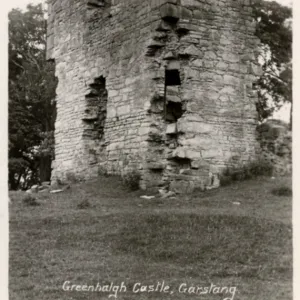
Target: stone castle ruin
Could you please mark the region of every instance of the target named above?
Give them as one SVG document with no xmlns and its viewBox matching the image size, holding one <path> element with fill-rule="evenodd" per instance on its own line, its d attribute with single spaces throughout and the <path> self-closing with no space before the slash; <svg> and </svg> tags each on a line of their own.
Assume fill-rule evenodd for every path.
<svg viewBox="0 0 300 300">
<path fill-rule="evenodd" d="M 261 73 L 256 58 L 256 50 L 259 43 L 254 34 L 255 26 L 252 15 L 252 0 L 51 0 L 48 24 L 48 58 L 55 60 L 58 80 L 57 95 L 57 115 L 55 137 L 55 160 L 53 164 L 53 179 L 63 179 L 70 173 L 86 180 L 98 176 L 99 169 L 111 174 L 123 175 L 134 170 L 141 174 L 141 188 L 154 189 L 162 187 L 182 193 L 198 188 L 210 188 L 219 186 L 219 174 L 225 167 L 245 164 L 255 158 L 257 146 L 255 135 L 257 122 L 256 95 L 253 91 L 253 84 Z"/>
</svg>

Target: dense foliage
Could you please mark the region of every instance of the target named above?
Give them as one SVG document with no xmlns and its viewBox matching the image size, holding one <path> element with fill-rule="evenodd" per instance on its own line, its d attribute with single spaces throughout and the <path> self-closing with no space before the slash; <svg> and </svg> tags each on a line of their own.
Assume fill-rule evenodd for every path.
<svg viewBox="0 0 300 300">
<path fill-rule="evenodd" d="M 46 27 L 45 12 L 41 4 L 35 6 L 29 5 L 27 10 L 23 12 L 17 9 L 13 9 L 9 14 L 9 182 L 11 189 L 26 188 L 39 181 L 46 181 L 50 179 L 51 171 L 51 160 L 53 156 L 53 136 L 55 116 L 55 92 L 57 81 L 54 75 L 54 63 L 46 61 Z"/>
<path fill-rule="evenodd" d="M 257 22 L 256 35 L 260 40 L 262 44 L 259 50 L 260 55 L 259 59 L 262 64 L 263 73 L 259 80 L 257 85 L 258 89 L 259 101 L 257 107 L 259 114 L 261 120 L 268 118 L 275 110 L 279 108 L 285 103 L 291 103 L 291 120 L 290 125 L 292 125 L 292 26 L 291 22 L 292 14 L 292 9 L 281 5 L 274 1 L 269 1 L 259 0 L 254 7 L 254 11 Z"/>
</svg>

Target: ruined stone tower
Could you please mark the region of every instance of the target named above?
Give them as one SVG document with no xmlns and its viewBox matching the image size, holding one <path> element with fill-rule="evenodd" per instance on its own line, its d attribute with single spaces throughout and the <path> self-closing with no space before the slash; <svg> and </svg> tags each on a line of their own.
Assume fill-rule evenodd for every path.
<svg viewBox="0 0 300 300">
<path fill-rule="evenodd" d="M 53 166 L 53 179 L 64 179 L 68 173 L 86 179 L 98 176 L 99 168 L 113 174 L 123 174 L 132 170 L 140 171 L 142 188 L 166 187 L 179 192 L 185 192 L 197 188 L 217 187 L 220 172 L 227 166 L 244 164 L 255 158 L 256 149 L 255 130 L 257 121 L 255 105 L 256 97 L 251 88 L 260 71 L 255 54 L 258 43 L 254 35 L 255 25 L 252 18 L 252 0 L 51 0 L 48 24 L 48 58 L 56 61 L 56 75 L 59 81 L 57 89 L 57 107 L 55 159 Z"/>
</svg>

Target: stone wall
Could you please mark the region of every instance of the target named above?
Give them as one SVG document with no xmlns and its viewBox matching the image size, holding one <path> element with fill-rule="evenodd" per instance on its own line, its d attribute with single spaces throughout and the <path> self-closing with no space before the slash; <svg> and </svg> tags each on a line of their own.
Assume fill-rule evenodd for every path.
<svg viewBox="0 0 300 300">
<path fill-rule="evenodd" d="M 69 171 L 85 179 L 97 176 L 99 166 L 109 173 L 123 174 L 135 168 L 142 174 L 141 188 L 164 187 L 181 193 L 197 188 L 210 188 L 219 186 L 219 172 L 228 165 L 245 163 L 255 158 L 257 147 L 255 136 L 257 117 L 255 106 L 256 96 L 252 89 L 252 84 L 260 73 L 256 58 L 257 41 L 254 35 L 255 24 L 252 19 L 252 3 L 248 0 L 110 0 L 64 0 L 52 0 L 48 28 L 48 58 L 56 61 L 56 72 L 59 82 L 57 90 L 56 159 L 53 165 L 53 179 L 63 179 Z"/>
</svg>

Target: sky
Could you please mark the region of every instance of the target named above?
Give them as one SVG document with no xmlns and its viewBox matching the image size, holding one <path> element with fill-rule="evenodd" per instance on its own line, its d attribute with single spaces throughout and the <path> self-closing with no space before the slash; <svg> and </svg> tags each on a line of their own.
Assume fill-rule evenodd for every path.
<svg viewBox="0 0 300 300">
<path fill-rule="evenodd" d="M 8 4 L 7 2 L 5 5 L 5 10 L 6 8 L 9 12 L 12 8 L 19 8 L 23 9 L 26 8 L 27 5 L 31 3 L 36 4 L 43 2 L 45 2 L 42 0 L 10 0 Z"/>
</svg>

